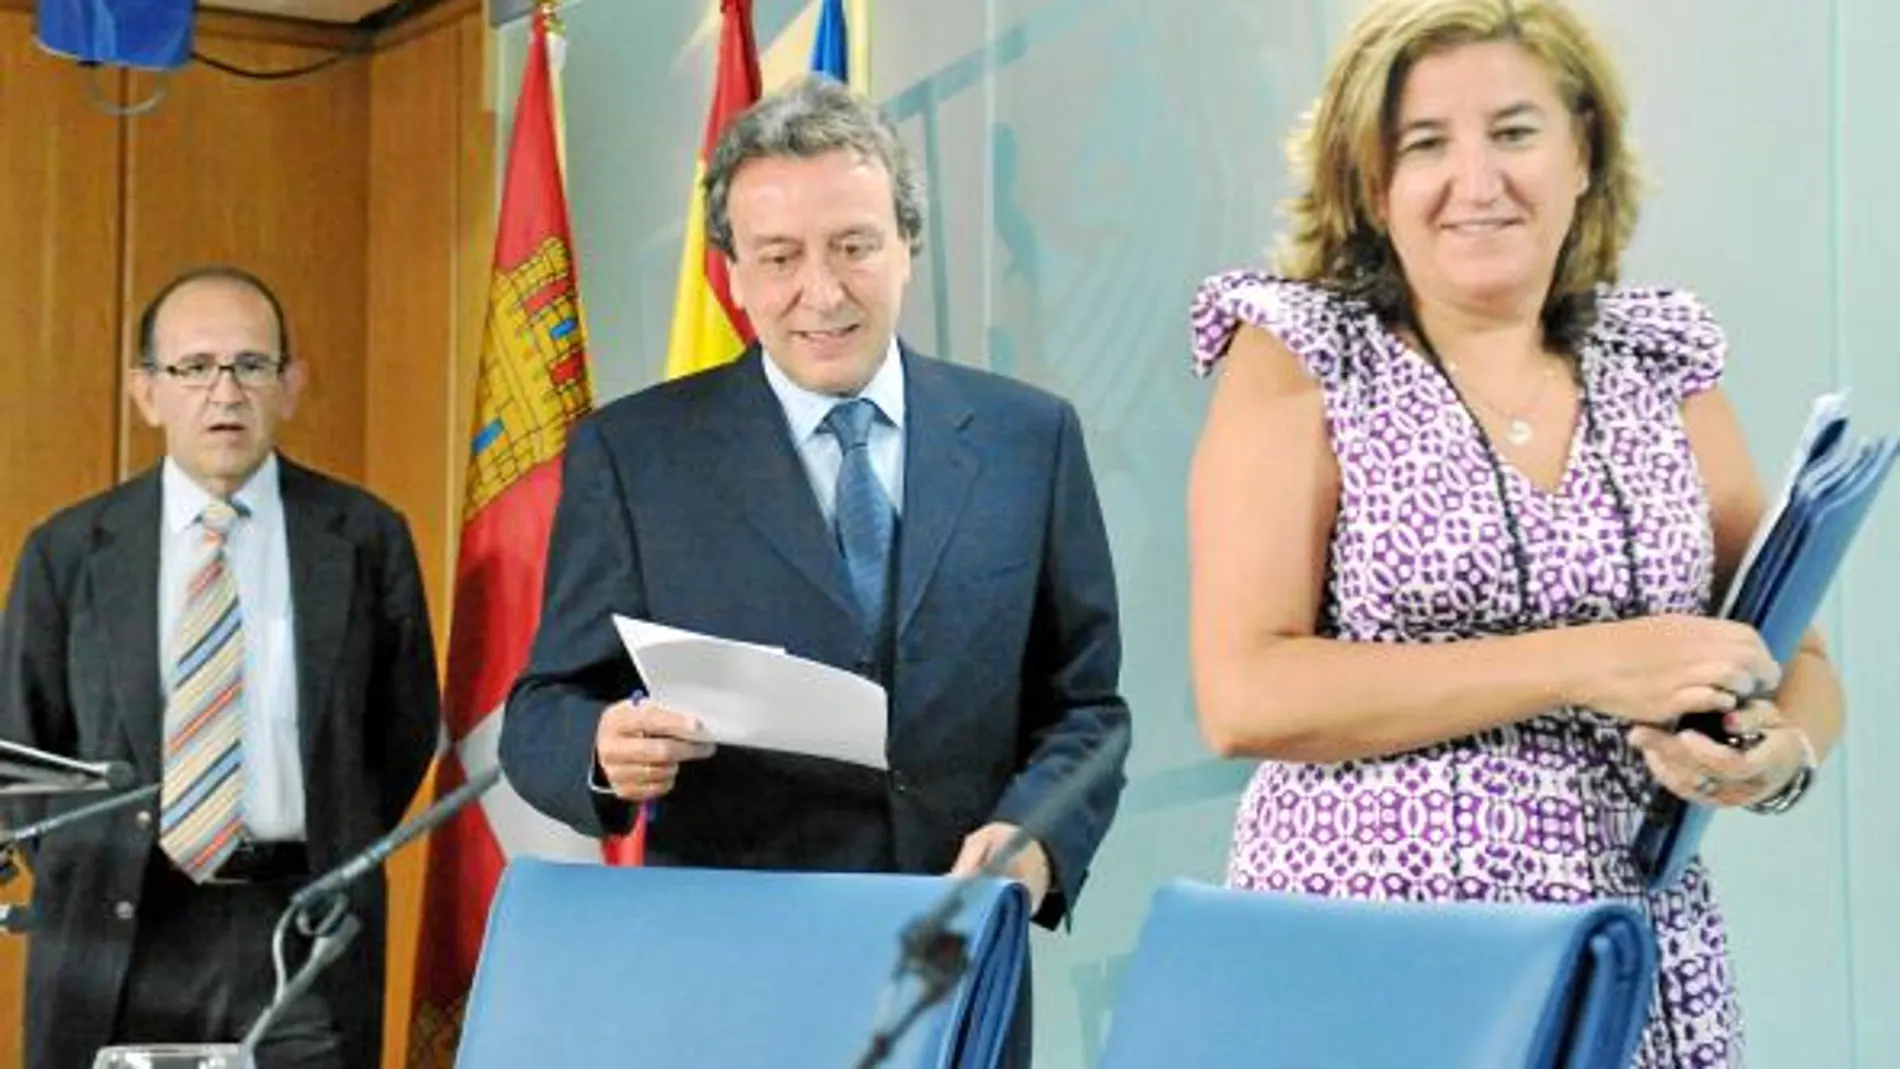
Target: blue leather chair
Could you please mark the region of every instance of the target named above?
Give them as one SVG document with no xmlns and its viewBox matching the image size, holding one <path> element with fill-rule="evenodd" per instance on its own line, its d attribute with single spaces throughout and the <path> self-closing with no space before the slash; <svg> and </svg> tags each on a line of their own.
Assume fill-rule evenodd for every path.
<svg viewBox="0 0 1900 1069">
<path fill-rule="evenodd" d="M 948 878 L 875 874 L 816 874 L 570 865 L 523 858 L 510 863 L 494 898 L 456 1062 L 458 1069 L 550 1069 L 620 1065 L 659 1069 L 759 1066 L 850 1069 L 869 1046 L 907 922 L 932 910 L 950 885 Z M 1027 899 L 1020 885 L 988 880 L 976 885 L 952 928 L 967 935 L 972 966 L 946 1000 L 922 1017 L 883 1064 L 904 1069 L 988 1069 L 1000 1059 L 1027 957 Z M 899 1005 L 907 1004 L 917 989 L 910 983 L 898 990 Z"/>
<path fill-rule="evenodd" d="M 1157 892 L 1116 998 L 1102 1069 L 1195 1069 L 1230 1066 L 1365 1069 L 1627 1069 L 1645 1023 L 1656 970 L 1656 941 L 1644 915 L 1626 904 L 1604 903 L 1580 907 L 1340 901 L 1316 897 L 1232 891 L 1178 882 Z"/>
</svg>

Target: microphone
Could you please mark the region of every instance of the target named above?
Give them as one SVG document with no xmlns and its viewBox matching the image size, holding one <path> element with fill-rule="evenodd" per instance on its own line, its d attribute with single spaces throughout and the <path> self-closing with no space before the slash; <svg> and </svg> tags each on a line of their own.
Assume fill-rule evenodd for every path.
<svg viewBox="0 0 1900 1069">
<path fill-rule="evenodd" d="M 1087 793 L 1120 768 L 1127 752 L 1130 730 L 1123 724 L 1115 730 L 1027 815 L 1000 848 L 991 854 L 977 871 L 958 880 L 931 911 L 911 923 L 904 932 L 905 951 L 920 964 L 928 959 L 920 951 L 942 935 L 980 881 L 1002 876 L 1016 856 L 1032 842 L 1038 840 Z"/>
<path fill-rule="evenodd" d="M 134 790 L 71 810 L 18 828 L 0 829 L 0 850 L 5 850 L 19 843 L 32 843 L 47 833 L 84 820 L 125 808 L 157 797 L 161 784 L 153 783 Z"/>
<path fill-rule="evenodd" d="M 1027 813 L 1003 845 L 991 854 L 977 871 L 955 881 L 934 907 L 905 926 L 900 938 L 900 955 L 891 985 L 895 986 L 906 973 L 915 973 L 923 987 L 916 1000 L 894 1023 L 890 1021 L 888 998 L 869 1046 L 856 1066 L 866 1069 L 882 1064 L 905 1032 L 930 1007 L 947 996 L 968 967 L 967 939 L 949 928 L 980 881 L 1001 877 L 1018 854 L 1074 808 L 1088 792 L 1119 771 L 1128 751 L 1131 729 L 1124 723 L 1109 733 L 1092 753 L 1072 769 L 1062 782 Z"/>
<path fill-rule="evenodd" d="M 137 782 L 138 776 L 136 770 L 129 762 L 115 760 L 103 762 L 106 790 L 123 790 L 130 787 Z"/>
<path fill-rule="evenodd" d="M 76 759 L 0 738 L 0 795 L 60 795 L 102 790 L 120 790 L 132 786 L 138 778 L 135 768 L 128 761 L 118 760 L 93 761 Z"/>
<path fill-rule="evenodd" d="M 310 917 L 314 907 L 339 894 L 348 886 L 375 869 L 394 852 L 412 840 L 440 826 L 470 802 L 495 785 L 501 777 L 501 768 L 497 764 L 472 777 L 468 782 L 437 801 L 409 821 L 402 823 L 353 857 L 294 893 L 287 908 L 300 916 L 299 925 L 307 936 L 312 934 Z"/>
<path fill-rule="evenodd" d="M 15 828 L 0 826 L 0 886 L 9 883 L 20 874 L 20 847 L 33 846 L 46 834 L 74 824 L 156 798 L 162 785 L 154 783 Z M 0 906 L 0 933 L 20 933 L 29 930 L 34 920 L 31 905 Z M 120 790 L 136 781 L 137 773 L 129 763 L 111 760 L 97 765 L 109 789 Z"/>
</svg>

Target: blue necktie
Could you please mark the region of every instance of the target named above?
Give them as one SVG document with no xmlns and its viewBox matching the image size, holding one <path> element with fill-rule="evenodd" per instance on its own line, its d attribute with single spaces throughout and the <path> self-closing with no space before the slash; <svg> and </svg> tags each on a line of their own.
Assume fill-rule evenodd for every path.
<svg viewBox="0 0 1900 1069">
<path fill-rule="evenodd" d="M 862 398 L 838 403 L 828 414 L 821 425 L 838 441 L 842 455 L 836 487 L 835 532 L 854 595 L 861 609 L 867 635 L 874 638 L 880 633 L 886 600 L 895 523 L 894 511 L 874 472 L 868 447 L 869 431 L 879 412 L 872 401 Z"/>
</svg>

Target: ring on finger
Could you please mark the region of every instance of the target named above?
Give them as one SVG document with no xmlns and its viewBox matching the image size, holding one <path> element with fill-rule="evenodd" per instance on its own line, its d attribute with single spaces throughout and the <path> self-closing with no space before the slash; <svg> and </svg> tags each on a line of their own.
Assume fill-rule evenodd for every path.
<svg viewBox="0 0 1900 1069">
<path fill-rule="evenodd" d="M 1696 795 L 1706 797 L 1714 794 L 1720 786 L 1720 779 L 1712 774 L 1704 772 L 1698 776 L 1693 787 L 1693 791 Z"/>
</svg>

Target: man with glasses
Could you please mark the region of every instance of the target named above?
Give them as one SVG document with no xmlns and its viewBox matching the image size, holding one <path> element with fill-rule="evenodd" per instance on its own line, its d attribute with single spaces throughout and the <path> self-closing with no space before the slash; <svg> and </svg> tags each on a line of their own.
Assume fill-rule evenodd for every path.
<svg viewBox="0 0 1900 1069">
<path fill-rule="evenodd" d="M 62 829 L 32 852 L 38 922 L 29 947 L 26 1036 L 28 1069 L 84 1065 L 107 1042 L 236 1041 L 273 997 L 272 932 L 292 892 L 395 825 L 419 785 L 437 741 L 438 695 L 431 630 L 412 541 L 402 516 L 363 491 L 297 465 L 276 452 L 276 430 L 294 411 L 307 380 L 277 299 L 263 282 L 242 270 L 212 266 L 185 273 L 162 288 L 143 312 L 127 390 L 145 421 L 165 434 L 165 459 L 153 469 L 56 515 L 31 534 L 18 560 L 0 636 L 0 737 L 88 760 L 123 761 L 161 791 L 150 803 Z M 375 878 L 351 893 L 364 932 L 312 993 L 294 1004 L 259 1051 L 259 1068 L 370 1066 L 379 1060 L 385 915 L 383 882 Z M 293 940 L 290 965 L 300 963 L 308 941 Z"/>
</svg>

